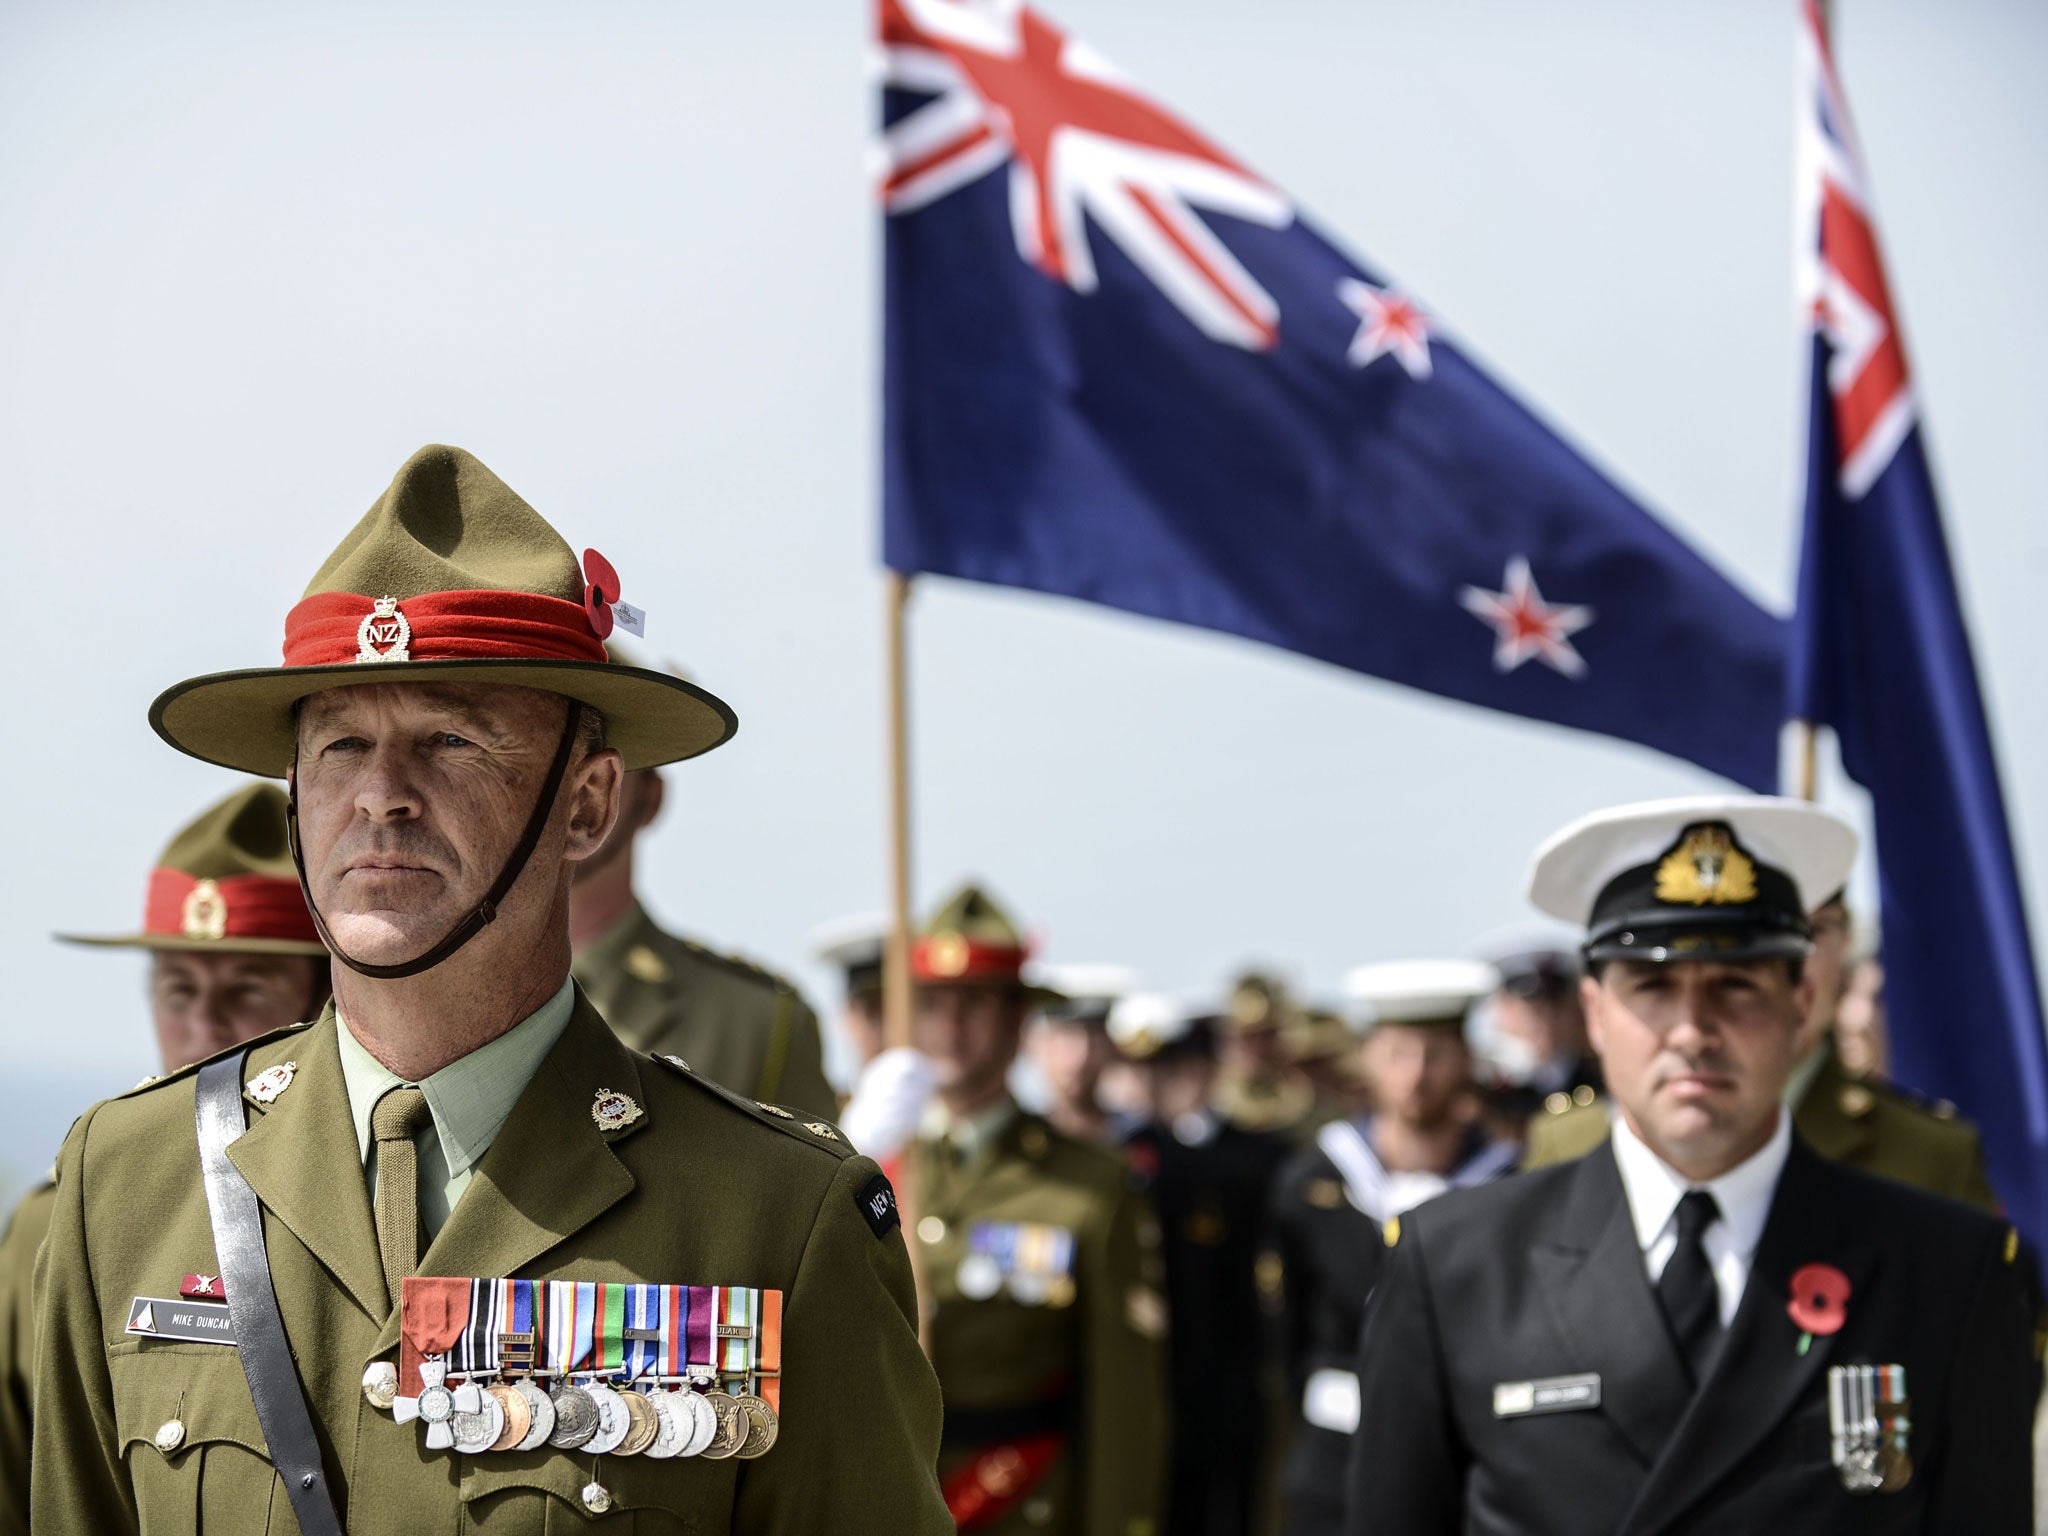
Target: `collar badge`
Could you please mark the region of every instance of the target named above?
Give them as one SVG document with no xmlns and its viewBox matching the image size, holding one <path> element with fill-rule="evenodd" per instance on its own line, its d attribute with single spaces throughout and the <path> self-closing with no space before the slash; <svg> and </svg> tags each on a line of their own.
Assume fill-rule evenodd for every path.
<svg viewBox="0 0 2048 1536">
<path fill-rule="evenodd" d="M 592 1111 L 593 1118 L 601 1130 L 609 1132 L 621 1129 L 632 1124 L 642 1117 L 643 1112 L 632 1098 L 623 1093 L 601 1088 L 597 1091 Z"/>
<path fill-rule="evenodd" d="M 257 1104 L 268 1105 L 274 1103 L 289 1087 L 296 1071 L 296 1061 L 289 1061 L 270 1068 L 245 1084 L 249 1095 Z"/>
</svg>

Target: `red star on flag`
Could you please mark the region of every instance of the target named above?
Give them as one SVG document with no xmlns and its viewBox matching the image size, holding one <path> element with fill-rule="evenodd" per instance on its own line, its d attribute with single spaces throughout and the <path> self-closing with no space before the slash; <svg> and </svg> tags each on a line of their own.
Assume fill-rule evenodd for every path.
<svg viewBox="0 0 2048 1536">
<path fill-rule="evenodd" d="M 1348 276 L 1337 283 L 1338 300 L 1359 317 L 1360 326 L 1349 347 L 1346 360 L 1355 368 L 1364 368 L 1382 356 L 1391 355 L 1413 379 L 1427 379 L 1432 373 L 1428 323 L 1416 303 L 1394 289 L 1378 287 Z"/>
<path fill-rule="evenodd" d="M 1586 663 L 1568 638 L 1594 622 L 1594 610 L 1586 606 L 1555 606 L 1546 603 L 1536 585 L 1527 559 L 1517 555 L 1507 563 L 1503 591 L 1496 592 L 1468 584 L 1460 591 L 1460 605 L 1496 630 L 1494 665 L 1502 673 L 1512 672 L 1534 657 L 1574 680 L 1586 672 Z"/>
</svg>

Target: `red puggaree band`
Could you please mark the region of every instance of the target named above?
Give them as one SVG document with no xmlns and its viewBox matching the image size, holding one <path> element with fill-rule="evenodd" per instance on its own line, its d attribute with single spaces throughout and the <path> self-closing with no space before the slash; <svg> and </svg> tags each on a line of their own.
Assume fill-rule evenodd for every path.
<svg viewBox="0 0 2048 1536">
<path fill-rule="evenodd" d="M 604 662 L 607 655 L 582 604 L 536 594 L 495 590 L 434 592 L 396 602 L 407 628 L 406 658 L 415 661 L 478 659 L 550 659 Z M 377 599 L 350 593 L 322 593 L 303 599 L 287 614 L 283 664 L 288 667 L 345 664 L 360 659 L 363 621 L 373 615 Z M 372 644 L 379 653 L 389 650 L 389 644 Z"/>
<path fill-rule="evenodd" d="M 936 983 L 990 981 L 1015 981 L 1020 977 L 1028 952 L 1021 946 L 977 943 L 954 934 L 942 934 L 935 937 L 918 940 L 912 947 L 911 968 L 915 980 Z"/>
<path fill-rule="evenodd" d="M 150 875 L 143 928 L 147 934 L 192 938 L 239 939 L 259 938 L 311 943 L 321 942 L 297 881 L 257 875 L 232 876 L 205 883 L 177 869 L 158 867 Z M 210 891 L 194 899 L 202 884 L 210 885 Z"/>
</svg>

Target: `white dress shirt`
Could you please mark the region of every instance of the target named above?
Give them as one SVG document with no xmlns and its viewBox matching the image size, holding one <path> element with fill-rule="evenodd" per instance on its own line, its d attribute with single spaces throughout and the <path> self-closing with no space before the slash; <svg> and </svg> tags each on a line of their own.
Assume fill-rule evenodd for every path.
<svg viewBox="0 0 2048 1536">
<path fill-rule="evenodd" d="M 1774 1133 L 1762 1150 L 1705 1185 L 1694 1185 L 1655 1154 L 1629 1128 L 1624 1117 L 1616 1116 L 1612 1144 L 1649 1281 L 1655 1286 L 1677 1245 L 1677 1206 L 1689 1190 L 1701 1187 L 1713 1195 L 1720 1214 L 1702 1233 L 1702 1245 L 1716 1281 L 1721 1325 L 1726 1328 L 1736 1313 L 1790 1147 L 1791 1117 L 1780 1109 Z"/>
</svg>

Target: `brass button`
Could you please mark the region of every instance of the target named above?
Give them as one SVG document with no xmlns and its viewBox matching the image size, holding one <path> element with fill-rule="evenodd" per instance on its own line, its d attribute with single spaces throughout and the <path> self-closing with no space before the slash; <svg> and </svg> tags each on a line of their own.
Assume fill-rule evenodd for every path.
<svg viewBox="0 0 2048 1536">
<path fill-rule="evenodd" d="M 395 1365 L 386 1359 L 371 1362 L 363 1375 L 361 1384 L 364 1397 L 372 1407 L 380 1411 L 390 1410 L 396 1397 L 398 1381 Z"/>
<path fill-rule="evenodd" d="M 612 1505 L 612 1497 L 603 1486 L 594 1481 L 585 1486 L 581 1491 L 581 1498 L 584 1505 L 591 1513 L 601 1515 L 609 1511 Z"/>
<path fill-rule="evenodd" d="M 1572 1102 L 1582 1108 L 1589 1107 L 1594 1103 L 1597 1096 L 1594 1089 L 1590 1085 L 1580 1084 L 1572 1092 Z"/>
<path fill-rule="evenodd" d="M 1561 1091 L 1549 1094 L 1544 1101 L 1544 1105 L 1547 1112 L 1552 1115 L 1559 1115 L 1565 1113 L 1571 1106 L 1571 1098 L 1565 1093 Z"/>
<path fill-rule="evenodd" d="M 184 1442 L 186 1430 L 181 1420 L 172 1418 L 159 1427 L 153 1438 L 154 1445 L 161 1452 L 168 1455 L 178 1449 Z"/>
<path fill-rule="evenodd" d="M 947 1227 L 944 1220 L 934 1215 L 927 1215 L 918 1221 L 917 1234 L 921 1241 L 929 1245 L 939 1244 L 946 1235 Z"/>
</svg>

